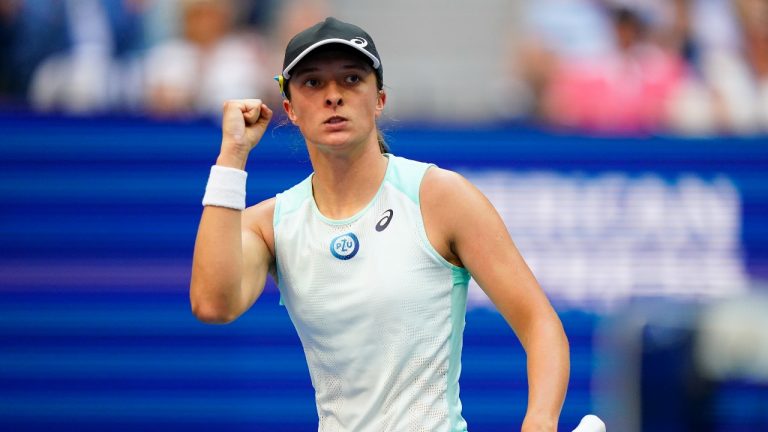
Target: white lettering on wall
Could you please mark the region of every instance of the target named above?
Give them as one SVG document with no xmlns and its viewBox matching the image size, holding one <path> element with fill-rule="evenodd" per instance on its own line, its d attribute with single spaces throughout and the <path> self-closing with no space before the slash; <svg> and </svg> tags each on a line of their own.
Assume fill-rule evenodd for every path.
<svg viewBox="0 0 768 432">
<path fill-rule="evenodd" d="M 502 216 L 515 242 L 547 294 L 556 304 L 612 306 L 634 297 L 666 297 L 694 299 L 718 298 L 744 292 L 748 284 L 742 256 L 741 239 L 741 206 L 738 191 L 726 176 L 705 179 L 695 174 L 684 174 L 670 180 L 654 174 L 603 173 L 599 175 L 565 174 L 552 172 L 464 171 L 464 175 L 486 194 Z M 490 301 L 472 281 L 469 300 L 470 306 L 490 306 Z"/>
</svg>

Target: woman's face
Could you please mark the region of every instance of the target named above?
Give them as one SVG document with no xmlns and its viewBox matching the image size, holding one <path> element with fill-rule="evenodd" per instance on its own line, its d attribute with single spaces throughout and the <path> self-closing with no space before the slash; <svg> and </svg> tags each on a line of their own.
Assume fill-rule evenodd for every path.
<svg viewBox="0 0 768 432">
<path fill-rule="evenodd" d="M 333 49 L 320 51 L 312 54 L 302 61 L 294 70 L 289 82 L 291 99 L 284 101 L 284 107 L 291 121 L 298 126 L 309 145 L 327 151 L 340 151 L 366 145 L 374 145 L 378 147 L 375 121 L 382 111 L 385 103 L 386 95 L 377 89 L 376 78 L 372 68 L 361 55 L 346 51 Z"/>
</svg>

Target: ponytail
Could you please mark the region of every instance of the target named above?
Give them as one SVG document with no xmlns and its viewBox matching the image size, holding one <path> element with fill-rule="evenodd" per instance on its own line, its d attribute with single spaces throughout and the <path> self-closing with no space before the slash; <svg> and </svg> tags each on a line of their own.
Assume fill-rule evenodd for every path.
<svg viewBox="0 0 768 432">
<path fill-rule="evenodd" d="M 389 153 L 390 153 L 390 149 L 388 144 L 387 144 L 383 135 L 380 129 L 377 126 L 377 139 L 380 151 L 382 154 Z"/>
</svg>

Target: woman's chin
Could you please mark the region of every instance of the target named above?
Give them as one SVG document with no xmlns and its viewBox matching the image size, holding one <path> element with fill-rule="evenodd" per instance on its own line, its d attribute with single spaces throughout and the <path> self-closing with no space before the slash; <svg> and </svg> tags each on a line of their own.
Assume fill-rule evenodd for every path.
<svg viewBox="0 0 768 432">
<path fill-rule="evenodd" d="M 360 147 L 366 141 L 361 139 L 355 139 L 347 133 L 334 133 L 323 137 L 319 140 L 315 141 L 315 147 L 321 150 L 335 152 L 348 151 Z"/>
</svg>

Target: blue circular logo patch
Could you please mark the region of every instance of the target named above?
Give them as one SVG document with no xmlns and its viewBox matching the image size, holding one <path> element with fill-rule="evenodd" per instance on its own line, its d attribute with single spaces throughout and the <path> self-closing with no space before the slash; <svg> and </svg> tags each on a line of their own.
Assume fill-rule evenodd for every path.
<svg viewBox="0 0 768 432">
<path fill-rule="evenodd" d="M 347 260 L 353 258 L 357 253 L 359 249 L 359 241 L 355 234 L 350 232 L 336 237 L 331 241 L 330 250 L 333 256 L 341 260 Z"/>
</svg>

